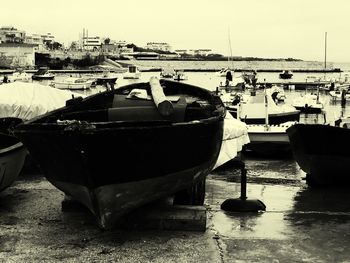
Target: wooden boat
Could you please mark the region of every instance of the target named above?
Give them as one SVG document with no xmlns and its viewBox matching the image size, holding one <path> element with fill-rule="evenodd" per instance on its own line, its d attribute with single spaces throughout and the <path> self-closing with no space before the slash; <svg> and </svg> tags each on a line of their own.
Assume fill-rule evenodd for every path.
<svg viewBox="0 0 350 263">
<path fill-rule="evenodd" d="M 0 133 L 0 191 L 1 191 L 10 186 L 17 178 L 23 166 L 27 152 L 27 151 L 23 144 L 16 138 L 12 136 Z"/>
<path fill-rule="evenodd" d="M 284 70 L 283 72 L 279 74 L 279 77 L 282 79 L 291 79 L 293 75 L 291 71 L 287 70 Z"/>
<path fill-rule="evenodd" d="M 202 204 L 204 200 L 205 177 L 215 165 L 221 146 L 223 135 L 223 121 L 226 110 L 220 99 L 209 91 L 198 87 L 178 82 L 157 79 L 153 77 L 149 83 L 137 83 L 93 95 L 84 99 L 77 98 L 67 102 L 67 106 L 19 125 L 15 128 L 15 133 L 26 146 L 32 156 L 40 165 L 47 179 L 55 186 L 83 204 L 95 215 L 101 228 L 110 228 L 115 225 L 120 217 L 139 206 L 157 199 L 175 194 L 175 201 L 179 200 L 183 203 Z"/>
<path fill-rule="evenodd" d="M 32 80 L 52 80 L 56 77 L 51 73 L 50 74 L 47 68 L 40 68 L 39 70 L 32 75 Z"/>
<path fill-rule="evenodd" d="M 287 129 L 292 151 L 296 161 L 301 168 L 307 175 L 307 182 L 311 184 L 325 185 L 332 184 L 337 184 L 346 182 L 350 182 L 349 171 L 350 154 L 349 150 L 350 144 L 350 129 L 345 128 L 319 124 L 296 124 Z"/>
<path fill-rule="evenodd" d="M 118 78 L 118 75 L 116 73 L 106 72 L 101 75 L 103 76 L 100 76 L 96 77 L 95 85 L 114 85 L 116 82 Z"/>
<path fill-rule="evenodd" d="M 85 90 L 90 88 L 92 84 L 93 81 L 82 78 L 70 77 L 58 81 L 54 81 L 51 85 L 56 88 L 60 89 L 79 90 Z"/>
</svg>

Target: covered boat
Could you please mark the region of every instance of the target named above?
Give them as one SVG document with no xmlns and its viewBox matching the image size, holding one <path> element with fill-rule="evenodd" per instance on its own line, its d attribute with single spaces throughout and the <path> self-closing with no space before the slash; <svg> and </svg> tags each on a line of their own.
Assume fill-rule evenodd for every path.
<svg viewBox="0 0 350 263">
<path fill-rule="evenodd" d="M 1 133 L 0 134 L 0 191 L 1 191 L 10 186 L 17 178 L 23 166 L 27 152 L 26 148 L 23 145 L 17 138 Z"/>
<path fill-rule="evenodd" d="M 290 142 L 294 157 L 301 168 L 307 175 L 307 181 L 312 184 L 326 185 L 331 184 L 337 184 L 346 182 L 350 183 L 349 170 L 350 154 L 349 150 L 350 146 L 350 129 L 345 128 L 319 124 L 296 124 L 287 129 L 287 133 L 289 137 Z"/>
<path fill-rule="evenodd" d="M 95 215 L 101 228 L 110 228 L 117 223 L 120 217 L 139 206 L 160 198 L 173 195 L 184 203 L 195 204 L 203 204 L 204 196 L 205 177 L 213 168 L 218 157 L 223 137 L 223 124 L 225 108 L 220 99 L 209 91 L 198 87 L 178 82 L 157 79 L 153 77 L 150 82 L 131 84 L 114 90 L 110 90 L 82 99 L 75 99 L 67 102 L 67 106 L 17 126 L 14 132 L 27 147 L 31 155 L 40 165 L 47 179 L 58 188 L 83 204 Z"/>
</svg>

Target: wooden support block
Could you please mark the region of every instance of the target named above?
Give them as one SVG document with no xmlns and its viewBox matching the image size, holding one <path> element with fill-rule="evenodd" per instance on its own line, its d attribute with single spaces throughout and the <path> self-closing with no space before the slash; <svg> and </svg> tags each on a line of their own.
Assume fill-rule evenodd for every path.
<svg viewBox="0 0 350 263">
<path fill-rule="evenodd" d="M 126 215 L 118 221 L 115 227 L 119 229 L 136 230 L 156 230 L 191 231 L 206 231 L 206 218 L 207 220 L 206 208 L 203 206 L 175 205 L 172 204 L 172 200 L 165 199 L 144 206 L 137 209 Z M 85 214 L 87 213 L 91 215 L 91 212 L 83 205 L 66 194 L 65 197 L 61 204 L 62 206 L 62 212 L 74 212 L 74 214 L 80 213 Z"/>
<path fill-rule="evenodd" d="M 65 196 L 62 202 L 61 203 L 61 211 L 64 212 L 84 212 L 88 211 L 90 214 L 90 211 L 82 204 L 68 195 L 65 195 Z"/>
<path fill-rule="evenodd" d="M 144 207 L 134 211 L 121 220 L 120 227 L 118 228 L 127 229 L 135 229 L 144 230 L 148 229 L 161 230 L 168 230 L 191 231 L 206 231 L 206 208 L 202 206 L 194 206 L 172 205 L 155 207 Z"/>
</svg>

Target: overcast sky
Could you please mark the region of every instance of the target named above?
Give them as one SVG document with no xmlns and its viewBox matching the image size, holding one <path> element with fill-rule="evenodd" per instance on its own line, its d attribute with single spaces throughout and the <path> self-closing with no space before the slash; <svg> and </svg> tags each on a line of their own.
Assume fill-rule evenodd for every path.
<svg viewBox="0 0 350 263">
<path fill-rule="evenodd" d="M 327 60 L 333 62 L 350 62 L 350 17 L 350 0 L 344 0 L 192 0 L 178 0 L 174 1 L 160 0 L 59 0 L 55 1 L 41 0 L 12 0 L 2 2 L 0 8 L 0 26 L 12 25 L 29 33 L 45 33 L 50 32 L 55 36 L 57 41 L 67 43 L 78 39 L 84 28 L 88 29 L 89 35 L 95 35 L 134 43 L 140 46 L 145 46 L 147 42 L 167 42 L 175 49 L 211 49 L 215 52 L 230 55 L 229 36 L 231 40 L 232 56 L 248 56 L 272 58 L 296 58 L 307 60 L 324 61 L 324 33 L 328 32 L 327 51 Z"/>
</svg>

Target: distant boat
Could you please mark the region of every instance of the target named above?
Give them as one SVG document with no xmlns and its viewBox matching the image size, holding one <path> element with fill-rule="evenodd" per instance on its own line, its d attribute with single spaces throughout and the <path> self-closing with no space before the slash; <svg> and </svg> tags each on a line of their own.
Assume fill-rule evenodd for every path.
<svg viewBox="0 0 350 263">
<path fill-rule="evenodd" d="M 79 90 L 85 90 L 90 88 L 93 82 L 92 80 L 88 80 L 83 78 L 72 77 L 68 77 L 59 81 L 56 80 L 50 84 L 56 88 L 60 89 Z"/>
<path fill-rule="evenodd" d="M 320 124 L 296 124 L 287 129 L 287 133 L 290 141 L 294 157 L 300 167 L 307 175 L 306 179 L 309 184 L 327 185 L 332 184 L 342 184 L 345 182 L 349 183 L 350 181 L 349 171 L 350 155 L 350 129 Z"/>
<path fill-rule="evenodd" d="M 349 84 L 347 84 L 345 89 L 344 89 L 337 87 L 337 89 L 329 92 L 329 94 L 331 97 L 333 101 L 341 101 L 343 97 L 346 101 L 350 100 L 350 95 Z"/>
<path fill-rule="evenodd" d="M 110 228 L 117 224 L 120 217 L 138 207 L 160 198 L 175 195 L 175 202 L 186 204 L 203 204 L 205 193 L 205 179 L 216 163 L 222 143 L 224 118 L 226 110 L 220 99 L 208 90 L 179 82 L 151 78 L 150 82 L 132 84 L 96 94 L 84 99 L 78 98 L 68 102 L 67 106 L 17 126 L 15 132 L 31 153 L 32 158 L 38 162 L 47 179 L 59 189 L 85 205 L 95 216 L 101 228 Z"/>
<path fill-rule="evenodd" d="M 311 93 L 313 94 L 308 94 L 302 95 L 299 97 L 293 100 L 292 105 L 294 107 L 302 112 L 311 113 L 319 113 L 323 111 L 324 105 L 323 101 L 319 97 L 319 93 L 317 90 L 317 94 Z"/>
<path fill-rule="evenodd" d="M 287 70 L 283 71 L 283 72 L 279 74 L 279 77 L 282 79 L 291 79 L 293 75 L 291 71 Z"/>
<path fill-rule="evenodd" d="M 110 85 L 114 85 L 116 82 L 118 78 L 118 75 L 116 73 L 112 73 L 108 71 L 106 72 L 105 72 L 101 75 L 96 77 L 95 83 L 94 81 L 93 84 L 96 85 L 105 85 L 109 84 Z"/>
<path fill-rule="evenodd" d="M 12 136 L 1 133 L 0 134 L 0 191 L 1 191 L 10 186 L 17 178 L 23 166 L 27 153 L 27 151 L 23 144 L 16 138 Z"/>
<path fill-rule="evenodd" d="M 175 72 L 175 76 L 174 74 L 173 79 L 179 81 L 186 80 L 188 79 L 187 75 L 185 75 L 184 71 L 180 70 L 178 70 Z"/>
<path fill-rule="evenodd" d="M 174 69 L 169 68 L 165 68 L 164 70 L 163 68 L 160 74 L 160 77 L 163 78 L 170 78 L 172 79 L 174 77 L 175 73 Z"/>
<path fill-rule="evenodd" d="M 226 106 L 229 112 L 236 118 L 237 116 L 237 112 L 239 111 L 238 115 L 242 121 L 248 124 L 266 124 L 265 115 L 265 95 L 262 93 L 258 93 L 254 95 L 244 95 L 244 100 L 239 103 L 240 104 L 234 105 L 226 102 Z M 287 105 L 278 105 L 274 102 L 272 98 L 270 89 L 266 89 L 268 104 L 267 102 L 268 117 L 268 123 L 271 125 L 275 125 L 283 123 L 290 121 L 299 121 L 300 115 L 300 111 L 294 107 Z"/>
<path fill-rule="evenodd" d="M 222 77 L 226 77 L 228 71 L 232 72 L 232 70 L 228 68 L 222 68 L 220 71 L 216 72 L 216 75 Z"/>
<path fill-rule="evenodd" d="M 123 78 L 126 79 L 139 79 L 141 77 L 141 73 L 136 66 L 132 65 L 129 65 L 128 67 L 128 71 L 123 74 Z"/>
<path fill-rule="evenodd" d="M 17 71 L 15 72 L 11 75 L 8 76 L 7 82 L 13 82 L 17 81 L 26 82 L 30 82 L 32 78 L 31 77 L 30 75 L 25 72 L 21 71 Z"/>
<path fill-rule="evenodd" d="M 295 124 L 295 122 L 285 122 L 287 123 L 276 125 L 247 125 L 250 142 L 245 148 L 255 152 L 262 155 L 271 155 L 283 153 L 289 153 L 291 149 L 289 140 L 288 136 L 286 132 L 287 128 Z"/>
<path fill-rule="evenodd" d="M 32 75 L 32 80 L 53 80 L 55 77 L 55 75 L 49 72 L 47 68 L 40 68 L 39 70 Z"/>
</svg>

